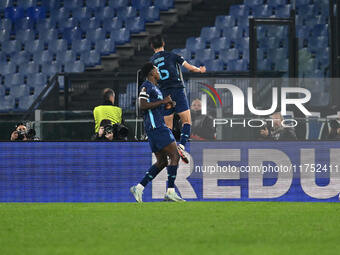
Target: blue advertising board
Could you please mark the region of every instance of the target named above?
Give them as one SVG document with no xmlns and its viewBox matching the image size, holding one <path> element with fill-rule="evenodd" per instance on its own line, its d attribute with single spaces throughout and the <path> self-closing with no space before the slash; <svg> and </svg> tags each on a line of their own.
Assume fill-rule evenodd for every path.
<svg viewBox="0 0 340 255">
<path fill-rule="evenodd" d="M 187 201 L 318 201 L 337 202 L 340 189 L 340 149 L 340 143 L 334 142 L 191 142 L 188 146 L 191 162 L 187 165 L 180 163 L 176 183 L 177 190 Z M 83 142 L 3 142 L 0 145 L 0 202 L 133 202 L 134 200 L 129 191 L 129 187 L 139 182 L 154 160 L 151 153 L 148 143 L 140 142 L 109 143 Z M 164 169 L 144 191 L 143 201 L 161 201 L 166 189 L 167 173 Z"/>
</svg>

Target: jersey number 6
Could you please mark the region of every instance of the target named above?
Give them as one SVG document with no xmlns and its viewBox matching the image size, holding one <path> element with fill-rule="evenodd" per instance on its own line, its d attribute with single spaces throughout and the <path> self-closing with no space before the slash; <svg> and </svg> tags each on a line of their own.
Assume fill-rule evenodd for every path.
<svg viewBox="0 0 340 255">
<path fill-rule="evenodd" d="M 164 62 L 160 62 L 157 66 L 157 67 L 160 72 L 160 76 L 161 80 L 165 80 L 169 78 L 169 74 L 168 70 L 160 70 L 160 67 L 165 65 Z"/>
</svg>

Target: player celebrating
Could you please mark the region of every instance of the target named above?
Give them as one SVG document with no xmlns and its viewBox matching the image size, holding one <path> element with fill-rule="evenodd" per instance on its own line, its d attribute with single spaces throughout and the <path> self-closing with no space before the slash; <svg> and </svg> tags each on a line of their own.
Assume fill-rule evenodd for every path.
<svg viewBox="0 0 340 255">
<path fill-rule="evenodd" d="M 141 91 L 139 95 L 140 103 L 140 107 L 144 112 L 144 125 L 152 152 L 156 154 L 157 162 L 151 166 L 140 183 L 130 188 L 130 190 L 137 202 L 142 202 L 142 195 L 145 186 L 157 176 L 160 171 L 167 167 L 168 175 L 168 188 L 165 196 L 165 200 L 176 201 L 185 201 L 177 195 L 174 188 L 174 184 L 176 177 L 179 159 L 180 158 L 175 139 L 170 129 L 165 124 L 163 117 L 164 105 L 168 107 L 174 107 L 176 103 L 168 95 L 164 100 L 160 91 L 157 86 L 157 82 L 160 78 L 160 75 L 156 67 L 151 63 L 146 63 L 141 70 L 141 76 L 148 79 L 141 85 Z M 170 163 L 168 167 L 168 156 L 170 160 Z"/>
<path fill-rule="evenodd" d="M 160 77 L 159 86 L 164 97 L 168 95 L 177 103 L 175 107 L 165 111 L 164 118 L 167 127 L 171 129 L 173 128 L 173 122 L 174 112 L 176 112 L 180 117 L 182 124 L 180 143 L 178 149 L 180 156 L 185 163 L 189 162 L 188 158 L 184 155 L 185 145 L 190 136 L 191 128 L 191 119 L 190 110 L 183 83 L 180 77 L 180 73 L 178 69 L 178 65 L 181 65 L 190 71 L 200 73 L 204 73 L 207 69 L 203 66 L 199 67 L 199 68 L 192 65 L 185 61 L 182 57 L 171 52 L 168 52 L 164 50 L 165 43 L 161 35 L 153 36 L 150 41 L 151 46 L 155 53 L 150 60 L 158 69 L 160 73 Z"/>
</svg>

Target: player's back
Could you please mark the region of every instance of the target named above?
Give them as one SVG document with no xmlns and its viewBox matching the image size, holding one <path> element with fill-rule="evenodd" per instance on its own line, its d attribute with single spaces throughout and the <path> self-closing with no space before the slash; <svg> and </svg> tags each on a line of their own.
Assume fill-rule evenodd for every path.
<svg viewBox="0 0 340 255">
<path fill-rule="evenodd" d="M 163 51 L 161 51 L 156 53 L 152 56 L 150 60 L 158 69 L 160 73 L 160 79 L 158 83 L 161 89 L 174 88 L 183 88 L 184 86 L 181 80 L 180 75 L 178 68 L 178 65 L 182 65 L 183 64 L 185 60 L 180 56 L 171 52 Z"/>
<path fill-rule="evenodd" d="M 161 105 L 153 109 L 145 110 L 143 114 L 144 114 L 144 123 L 145 129 L 147 132 L 160 127 L 166 127 L 163 115 L 164 105 Z M 149 102 L 153 102 L 161 100 L 163 100 L 163 97 L 161 92 L 157 86 L 153 84 L 149 81 L 145 81 L 141 86 L 140 98 L 145 99 Z"/>
</svg>

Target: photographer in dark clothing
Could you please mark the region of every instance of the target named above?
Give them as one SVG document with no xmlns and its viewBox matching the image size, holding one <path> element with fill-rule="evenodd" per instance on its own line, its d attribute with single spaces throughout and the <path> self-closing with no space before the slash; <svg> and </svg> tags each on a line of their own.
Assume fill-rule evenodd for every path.
<svg viewBox="0 0 340 255">
<path fill-rule="evenodd" d="M 206 115 L 202 115 L 201 110 L 201 103 L 200 99 L 194 99 L 192 102 L 190 112 L 191 112 L 192 124 L 191 138 L 194 140 L 215 140 L 215 135 L 216 131 L 214 127 L 213 126 L 213 120 L 210 116 Z"/>
<path fill-rule="evenodd" d="M 36 133 L 34 129 L 28 129 L 25 123 L 19 122 L 15 127 L 15 129 L 11 134 L 10 140 L 13 141 L 35 141 L 40 140 L 36 137 Z"/>
<path fill-rule="evenodd" d="M 329 140 L 340 140 L 340 125 L 337 120 L 334 119 L 330 121 L 330 127 L 328 137 Z"/>
</svg>

